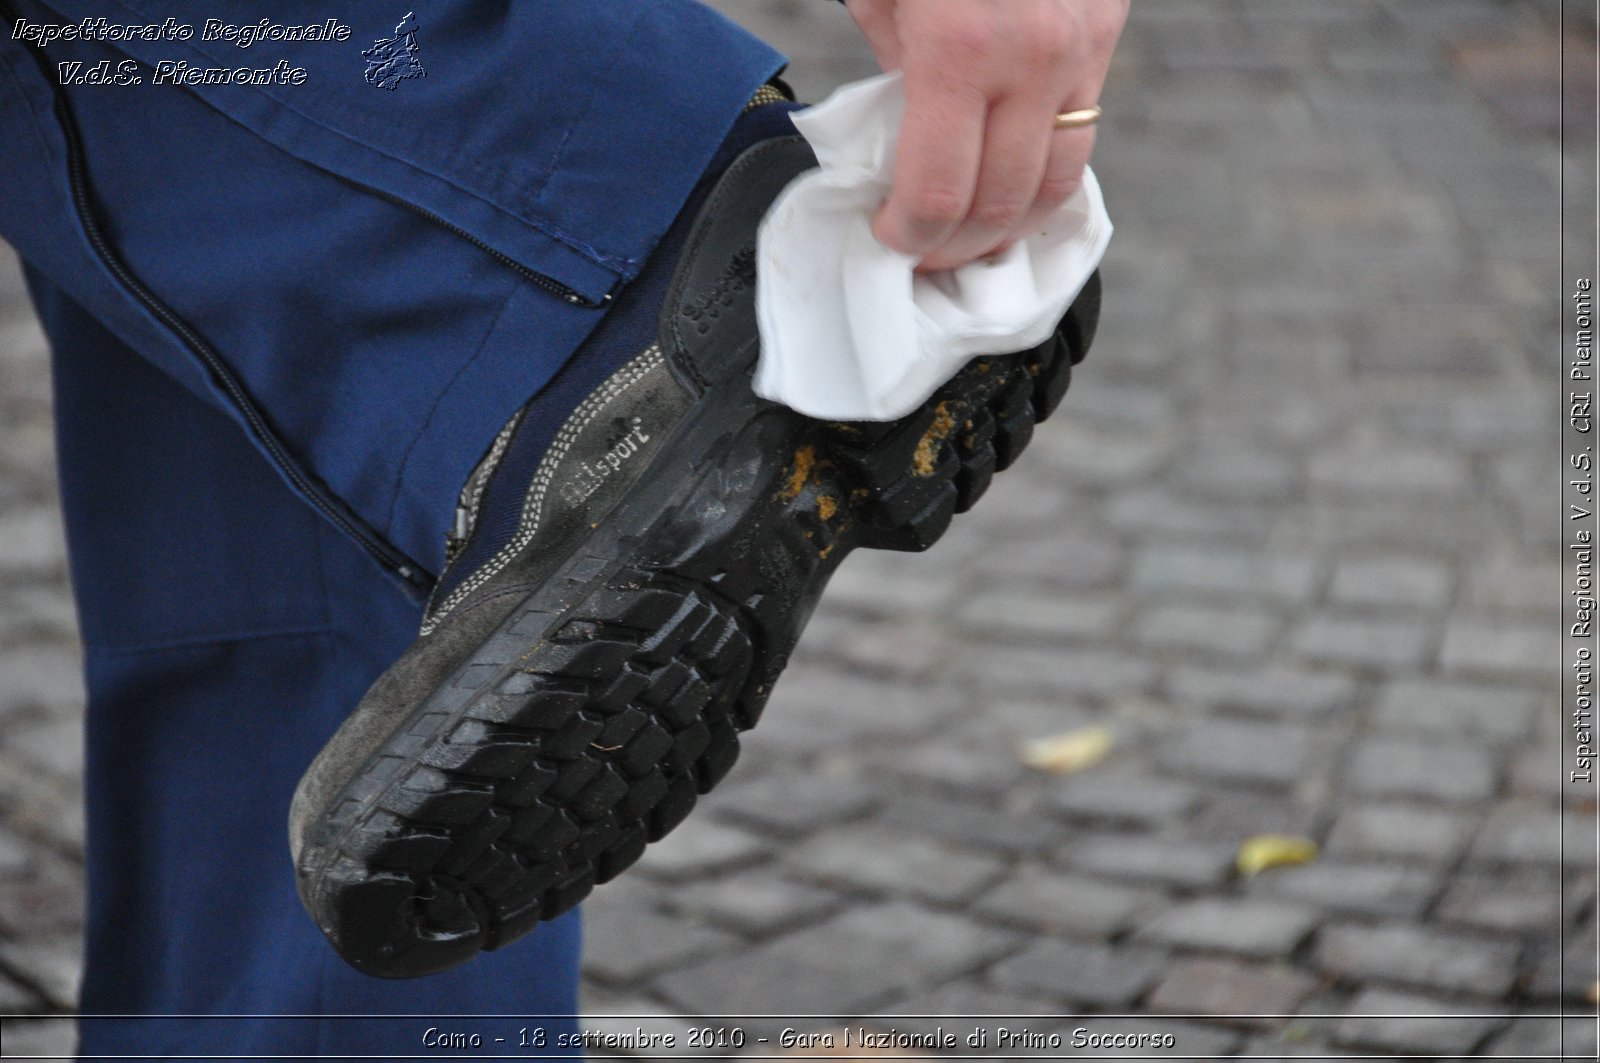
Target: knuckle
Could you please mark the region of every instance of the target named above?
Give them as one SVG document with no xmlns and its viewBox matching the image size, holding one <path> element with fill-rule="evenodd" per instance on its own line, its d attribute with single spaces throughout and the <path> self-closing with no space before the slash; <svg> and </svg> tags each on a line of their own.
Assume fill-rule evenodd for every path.
<svg viewBox="0 0 1600 1063">
<path fill-rule="evenodd" d="M 1113 50 L 1120 35 L 1124 20 L 1123 11 L 1115 5 L 1098 7 L 1088 16 L 1085 34 L 1091 55 L 1106 56 Z"/>
<path fill-rule="evenodd" d="M 934 187 L 917 192 L 910 200 L 908 213 L 913 224 L 922 229 L 934 229 L 946 227 L 956 224 L 965 216 L 970 202 L 965 194 L 948 189 Z"/>
<path fill-rule="evenodd" d="M 980 203 L 973 208 L 971 218 L 975 224 L 986 229 L 1009 230 L 1021 219 L 1026 209 L 1026 204 L 1014 199 L 1004 199 Z"/>
<path fill-rule="evenodd" d="M 981 20 L 969 18 L 951 22 L 940 30 L 934 42 L 935 50 L 943 59 L 965 63 L 975 62 L 993 53 L 995 41 L 993 29 Z"/>
<path fill-rule="evenodd" d="M 1081 174 L 1073 173 L 1059 176 L 1048 176 L 1041 185 L 1038 198 L 1041 203 L 1050 206 L 1057 206 L 1069 199 L 1077 190 L 1081 184 Z"/>
<path fill-rule="evenodd" d="M 1068 55 L 1073 45 L 1074 34 L 1071 26 L 1061 18 L 1042 19 L 1026 37 L 1023 45 L 1027 56 L 1040 65 L 1053 65 Z"/>
</svg>

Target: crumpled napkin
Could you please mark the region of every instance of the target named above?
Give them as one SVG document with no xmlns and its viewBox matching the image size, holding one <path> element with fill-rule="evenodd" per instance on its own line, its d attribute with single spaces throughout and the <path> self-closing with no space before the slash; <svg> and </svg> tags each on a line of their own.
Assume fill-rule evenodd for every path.
<svg viewBox="0 0 1600 1063">
<path fill-rule="evenodd" d="M 905 107 L 900 74 L 892 73 L 843 86 L 821 104 L 795 114 L 794 122 L 816 153 L 821 167 L 798 178 L 774 202 L 758 231 L 757 312 L 762 349 L 754 379 L 755 393 L 813 417 L 834 420 L 893 420 L 913 411 L 974 356 L 1024 350 L 1046 340 L 1101 260 L 1113 230 L 1094 175 L 1086 171 L 1081 188 L 1044 225 L 1001 255 L 935 274 L 914 274 L 915 257 L 888 249 L 872 235 L 869 222 L 890 191 L 894 149 Z"/>
</svg>

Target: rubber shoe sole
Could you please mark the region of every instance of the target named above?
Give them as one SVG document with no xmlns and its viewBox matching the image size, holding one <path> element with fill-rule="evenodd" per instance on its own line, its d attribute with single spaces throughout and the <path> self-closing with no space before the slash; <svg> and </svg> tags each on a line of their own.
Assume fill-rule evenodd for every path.
<svg viewBox="0 0 1600 1063">
<path fill-rule="evenodd" d="M 892 423 L 832 423 L 813 420 L 752 396 L 747 385 L 710 387 L 632 488 L 547 580 L 521 600 L 478 648 L 423 700 L 319 814 L 297 856 L 298 886 L 308 909 L 343 957 L 364 973 L 409 978 L 445 969 L 509 942 L 568 910 L 676 827 L 735 764 L 741 733 L 753 728 L 830 575 L 854 548 L 924 551 L 1027 446 L 1035 425 L 1053 412 L 1091 341 L 1100 299 L 1095 277 L 1051 340 L 1027 353 L 974 360 L 912 415 Z"/>
</svg>

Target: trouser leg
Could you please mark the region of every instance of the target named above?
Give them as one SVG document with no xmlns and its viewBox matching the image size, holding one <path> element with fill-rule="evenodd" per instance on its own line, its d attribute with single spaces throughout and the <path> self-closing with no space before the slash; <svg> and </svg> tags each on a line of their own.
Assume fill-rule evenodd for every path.
<svg viewBox="0 0 1600 1063">
<path fill-rule="evenodd" d="M 35 295 L 54 350 L 61 476 L 74 586 L 82 618 L 89 689 L 87 770 L 89 912 L 82 1008 L 86 1013 L 228 1015 L 570 1013 L 575 1009 L 578 921 L 566 918 L 464 968 L 410 983 L 361 976 L 337 959 L 299 907 L 284 839 L 285 809 L 299 773 L 369 683 L 414 635 L 419 609 L 403 590 L 293 495 L 228 419 L 151 366 L 36 274 Z M 389 1053 L 418 1051 L 428 1019 L 84 1019 L 81 1051 L 88 1053 Z"/>
</svg>

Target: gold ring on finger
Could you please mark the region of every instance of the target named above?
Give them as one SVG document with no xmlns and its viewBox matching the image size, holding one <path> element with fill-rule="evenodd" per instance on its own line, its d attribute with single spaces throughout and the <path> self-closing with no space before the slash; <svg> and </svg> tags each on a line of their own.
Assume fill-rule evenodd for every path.
<svg viewBox="0 0 1600 1063">
<path fill-rule="evenodd" d="M 1102 109 L 1098 104 L 1087 108 L 1056 114 L 1053 125 L 1058 129 L 1080 128 L 1092 126 L 1099 122 L 1103 113 Z"/>
</svg>

